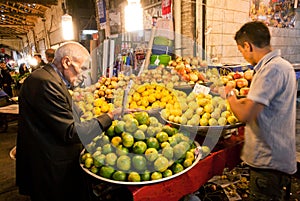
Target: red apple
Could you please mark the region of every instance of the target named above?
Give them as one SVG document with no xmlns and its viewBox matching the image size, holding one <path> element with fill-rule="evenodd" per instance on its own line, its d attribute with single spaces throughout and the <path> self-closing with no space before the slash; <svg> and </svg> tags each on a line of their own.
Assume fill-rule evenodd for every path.
<svg viewBox="0 0 300 201">
<path fill-rule="evenodd" d="M 246 96 L 248 93 L 250 88 L 248 87 L 244 87 L 240 89 L 240 95 Z"/>
<path fill-rule="evenodd" d="M 242 74 L 237 71 L 233 76 L 234 79 L 239 79 L 243 77 Z"/>
<path fill-rule="evenodd" d="M 239 88 L 247 87 L 248 85 L 248 80 L 247 80 L 244 78 L 239 78 L 241 79 L 237 79 L 236 82 L 236 86 Z"/>
</svg>

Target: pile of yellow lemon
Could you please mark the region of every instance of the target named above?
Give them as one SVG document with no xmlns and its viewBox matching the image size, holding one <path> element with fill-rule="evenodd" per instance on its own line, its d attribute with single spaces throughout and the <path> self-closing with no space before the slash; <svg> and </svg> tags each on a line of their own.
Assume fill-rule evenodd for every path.
<svg viewBox="0 0 300 201">
<path fill-rule="evenodd" d="M 133 89 L 130 94 L 129 92 L 128 103 L 128 107 L 131 109 L 137 109 L 148 110 L 160 108 L 165 108 L 175 104 L 178 103 L 178 93 L 183 94 L 185 93 L 175 92 L 173 89 L 165 87 L 163 84 L 153 83 L 145 83 L 145 84 L 133 87 Z"/>
</svg>

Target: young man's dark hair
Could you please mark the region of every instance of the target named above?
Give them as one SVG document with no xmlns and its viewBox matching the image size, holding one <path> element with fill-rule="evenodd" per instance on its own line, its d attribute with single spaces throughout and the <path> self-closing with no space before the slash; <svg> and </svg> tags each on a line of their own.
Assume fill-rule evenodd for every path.
<svg viewBox="0 0 300 201">
<path fill-rule="evenodd" d="M 267 26 L 263 22 L 257 21 L 253 21 L 255 22 L 249 22 L 243 25 L 240 29 L 236 34 L 234 38 L 236 40 L 237 44 L 242 46 L 243 48 L 244 46 L 244 42 L 248 42 L 251 43 L 257 47 L 261 48 L 270 45 L 270 40 L 271 38 L 269 30 Z"/>
</svg>

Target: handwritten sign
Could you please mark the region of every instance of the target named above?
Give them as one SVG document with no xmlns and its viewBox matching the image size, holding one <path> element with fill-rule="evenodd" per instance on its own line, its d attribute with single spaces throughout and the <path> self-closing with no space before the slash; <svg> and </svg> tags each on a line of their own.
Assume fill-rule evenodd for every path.
<svg viewBox="0 0 300 201">
<path fill-rule="evenodd" d="M 193 91 L 195 94 L 199 94 L 202 93 L 206 95 L 210 92 L 210 88 L 203 85 L 201 85 L 197 83 L 196 83 L 193 89 Z"/>
</svg>

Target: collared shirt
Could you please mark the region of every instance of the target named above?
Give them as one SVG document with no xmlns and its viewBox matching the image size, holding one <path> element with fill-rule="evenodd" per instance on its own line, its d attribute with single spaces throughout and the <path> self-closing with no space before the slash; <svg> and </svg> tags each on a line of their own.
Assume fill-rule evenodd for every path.
<svg viewBox="0 0 300 201">
<path fill-rule="evenodd" d="M 291 174 L 295 173 L 297 169 L 296 154 L 295 126 L 296 118 L 296 96 L 297 88 L 295 72 L 292 65 L 280 56 L 280 51 L 276 50 L 271 52 L 264 56 L 254 68 L 256 72 L 255 76 L 253 78 L 247 98 L 253 101 L 265 105 L 264 109 L 259 114 L 256 120 L 246 124 L 245 131 L 245 142 L 241 157 L 248 165 L 259 168 L 275 169 L 276 170 Z"/>
<path fill-rule="evenodd" d="M 58 74 L 61 78 L 69 90 L 70 88 L 71 90 L 71 85 L 62 74 L 53 63 L 49 63 Z"/>
</svg>

